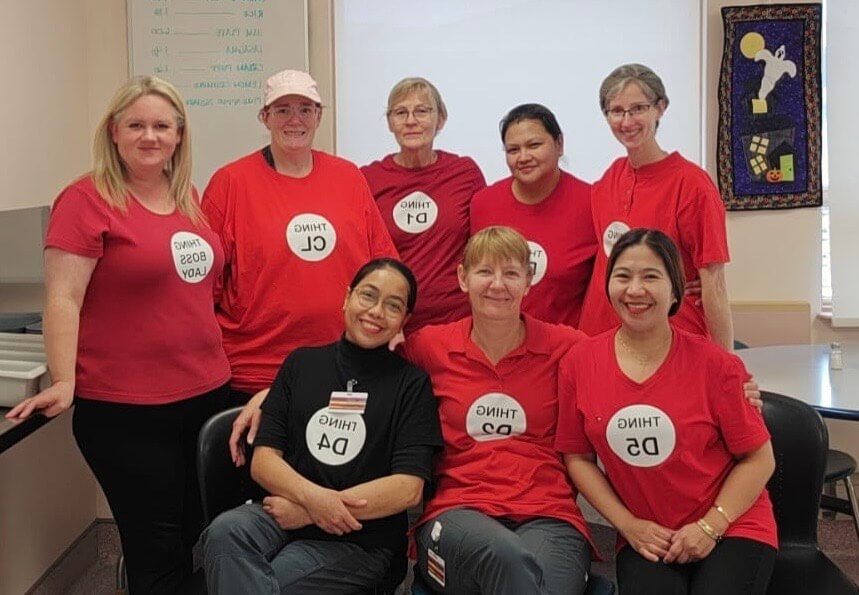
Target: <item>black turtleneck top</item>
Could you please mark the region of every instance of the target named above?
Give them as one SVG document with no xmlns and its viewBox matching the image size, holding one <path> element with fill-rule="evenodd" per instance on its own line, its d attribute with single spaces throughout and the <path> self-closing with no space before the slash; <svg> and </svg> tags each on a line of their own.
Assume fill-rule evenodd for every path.
<svg viewBox="0 0 859 595">
<path fill-rule="evenodd" d="M 365 349 L 350 342 L 344 337 L 338 342 L 320 347 L 297 349 L 285 360 L 262 407 L 262 419 L 254 446 L 266 446 L 283 451 L 285 460 L 302 476 L 322 486 L 339 490 L 396 473 L 414 475 L 429 483 L 432 478 L 432 457 L 443 445 L 436 403 L 428 375 L 384 346 L 374 349 Z M 363 529 L 341 536 L 331 535 L 312 525 L 295 532 L 295 538 L 351 541 L 366 547 L 406 548 L 407 515 L 404 511 L 391 516 L 362 522 Z M 366 406 L 364 413 L 329 411 L 328 406 L 333 391 L 346 392 L 351 383 L 353 393 L 367 393 Z"/>
</svg>

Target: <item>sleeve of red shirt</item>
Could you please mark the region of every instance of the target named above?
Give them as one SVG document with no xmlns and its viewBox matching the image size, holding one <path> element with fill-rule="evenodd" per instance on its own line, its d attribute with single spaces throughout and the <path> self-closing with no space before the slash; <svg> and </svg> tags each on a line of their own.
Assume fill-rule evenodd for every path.
<svg viewBox="0 0 859 595">
<path fill-rule="evenodd" d="M 472 195 L 487 186 L 484 175 L 477 164 L 473 159 L 466 157 L 470 166 L 470 169 L 472 177 L 472 183 L 473 187 L 472 191 Z"/>
<path fill-rule="evenodd" d="M 109 206 L 100 197 L 89 195 L 76 184 L 65 189 L 56 200 L 52 208 L 44 247 L 53 247 L 80 256 L 91 258 L 99 258 L 103 255 L 104 245 L 104 236 L 110 229 Z"/>
<path fill-rule="evenodd" d="M 748 403 L 745 397 L 743 385 L 749 375 L 740 360 L 733 355 L 719 353 L 723 362 L 722 370 L 712 369 L 714 381 L 710 396 L 710 405 L 728 449 L 733 455 L 742 455 L 761 447 L 770 437 L 762 416 L 759 410 Z M 715 381 L 721 375 L 721 382 Z"/>
<path fill-rule="evenodd" d="M 227 197 L 228 176 L 219 171 L 215 173 L 204 191 L 201 203 L 201 207 L 211 228 L 220 236 L 224 248 L 226 252 L 225 257 L 228 263 L 232 254 L 231 250 L 227 251 L 226 238 L 226 226 L 225 205 Z"/>
<path fill-rule="evenodd" d="M 373 258 L 388 257 L 400 259 L 386 226 L 363 174 L 359 173 L 356 177 L 356 182 L 359 186 L 358 192 L 365 205 L 365 212 L 369 236 L 370 252 Z"/>
<path fill-rule="evenodd" d="M 219 171 L 213 175 L 204 192 L 201 203 L 201 208 L 211 229 L 220 237 L 225 259 L 222 276 L 216 281 L 214 290 L 215 304 L 219 303 L 224 290 L 225 278 L 229 273 L 231 266 L 234 261 L 234 239 L 227 224 L 225 212 L 228 188 L 229 184 L 227 175 Z"/>
<path fill-rule="evenodd" d="M 694 265 L 698 270 L 712 264 L 725 263 L 730 261 L 727 239 L 725 209 L 718 190 L 705 172 L 702 170 L 697 173 L 699 179 L 690 181 L 690 188 L 681 199 L 678 215 L 678 228 L 682 247 L 691 254 Z"/>
<path fill-rule="evenodd" d="M 422 346 L 424 342 L 422 338 L 423 333 L 420 330 L 405 337 L 405 341 L 398 346 L 398 352 L 403 358 L 422 369 L 426 369 Z"/>
<path fill-rule="evenodd" d="M 593 452 L 593 448 L 585 435 L 584 426 L 584 421 L 577 407 L 577 400 L 575 370 L 576 362 L 582 360 L 577 354 L 581 351 L 575 348 L 560 360 L 558 378 L 558 395 L 559 411 L 554 448 L 561 453 L 571 453 L 584 454 Z"/>
<path fill-rule="evenodd" d="M 482 206 L 486 192 L 486 186 L 477 190 L 472 197 L 469 207 L 469 236 L 473 235 L 485 226 L 480 215 L 482 211 Z"/>
</svg>

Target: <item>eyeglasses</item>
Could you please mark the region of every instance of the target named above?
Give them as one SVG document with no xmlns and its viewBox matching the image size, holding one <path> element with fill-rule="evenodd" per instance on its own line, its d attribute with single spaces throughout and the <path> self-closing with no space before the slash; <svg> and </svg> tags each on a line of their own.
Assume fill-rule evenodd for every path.
<svg viewBox="0 0 859 595">
<path fill-rule="evenodd" d="M 623 119 L 628 113 L 631 118 L 636 118 L 641 116 L 649 110 L 654 105 L 650 104 L 635 104 L 628 109 L 624 109 L 619 107 L 612 108 L 604 111 L 604 113 L 610 120 L 618 122 L 623 120 Z"/>
<path fill-rule="evenodd" d="M 268 109 L 267 111 L 274 121 L 285 122 L 289 120 L 297 114 L 300 119 L 305 122 L 312 121 L 317 115 L 319 111 L 318 107 L 314 105 L 303 105 L 296 107 L 286 105 Z"/>
<path fill-rule="evenodd" d="M 425 122 L 429 120 L 434 110 L 433 108 L 424 106 L 418 106 L 411 111 L 406 108 L 398 108 L 388 112 L 388 116 L 396 123 L 403 123 L 407 121 L 410 114 L 418 121 Z"/>
<path fill-rule="evenodd" d="M 380 301 L 380 295 L 376 292 L 369 288 L 360 288 L 354 291 L 360 305 L 365 308 L 369 309 L 375 307 Z M 397 299 L 390 298 L 382 301 L 382 306 L 385 313 L 388 317 L 395 318 L 405 315 L 405 305 Z"/>
</svg>

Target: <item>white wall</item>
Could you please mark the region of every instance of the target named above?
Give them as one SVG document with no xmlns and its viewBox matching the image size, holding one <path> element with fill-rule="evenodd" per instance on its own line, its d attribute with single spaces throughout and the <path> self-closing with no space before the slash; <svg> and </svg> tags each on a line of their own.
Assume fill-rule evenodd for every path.
<svg viewBox="0 0 859 595">
<path fill-rule="evenodd" d="M 0 125 L 4 138 L 0 146 L 0 210 L 50 204 L 60 188 L 71 178 L 81 173 L 89 161 L 87 119 L 87 79 L 86 16 L 84 1 L 31 0 L 24 4 L 3 2 L 0 14 L 5 25 L 0 40 L 0 53 L 3 57 L 4 92 L 0 96 Z"/>
<path fill-rule="evenodd" d="M 437 147 L 474 157 L 490 182 L 509 175 L 503 159 L 497 123 L 510 108 L 524 102 L 543 103 L 556 114 L 565 133 L 566 160 L 561 165 L 583 179 L 594 181 L 622 150 L 609 131 L 598 107 L 598 86 L 614 67 L 634 60 L 649 65 L 663 77 L 672 103 L 660 127 L 660 141 L 666 149 L 677 149 L 692 160 L 700 160 L 700 4 L 686 0 L 649 0 L 645 2 L 602 2 L 595 0 L 448 0 L 373 0 L 361 2 L 335 1 L 337 104 L 337 147 L 340 154 L 362 165 L 396 149 L 384 117 L 388 92 L 397 81 L 407 76 L 424 76 L 438 86 L 449 109 L 449 119 L 438 140 Z"/>
<path fill-rule="evenodd" d="M 859 4 L 853 0 L 828 0 L 827 11 L 828 20 L 826 33 L 828 52 L 833 58 L 827 62 L 827 112 L 830 125 L 828 132 L 829 156 L 829 191 L 833 294 L 833 326 L 843 325 L 859 327 L 859 276 L 857 270 L 859 227 L 859 179 L 856 174 L 856 160 L 859 153 L 859 141 L 853 127 L 845 124 L 855 120 L 856 107 L 859 102 L 859 75 L 854 60 L 836 58 L 859 55 Z"/>
</svg>

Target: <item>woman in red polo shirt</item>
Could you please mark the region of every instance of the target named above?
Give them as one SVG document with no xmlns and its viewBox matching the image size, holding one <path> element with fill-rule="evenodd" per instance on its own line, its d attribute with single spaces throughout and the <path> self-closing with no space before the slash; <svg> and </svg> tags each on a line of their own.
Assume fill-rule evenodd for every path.
<svg viewBox="0 0 859 595">
<path fill-rule="evenodd" d="M 418 569 L 425 583 L 440 593 L 486 593 L 519 595 L 524 593 L 579 594 L 584 591 L 591 553 L 588 528 L 575 502 L 576 494 L 553 447 L 557 409 L 557 364 L 570 347 L 586 337 L 571 327 L 546 323 L 521 312 L 522 301 L 531 288 L 530 247 L 520 234 L 507 227 L 487 227 L 470 238 L 458 271 L 459 284 L 471 303 L 471 316 L 447 325 L 425 327 L 405 340 L 404 355 L 430 374 L 439 409 L 445 445 L 436 462 L 434 496 L 427 501 L 416 530 Z"/>
<path fill-rule="evenodd" d="M 605 291 L 622 325 L 574 347 L 560 364 L 560 411 L 555 445 L 564 456 L 570 476 L 587 500 L 618 529 L 617 574 L 621 595 L 664 593 L 699 595 L 733 594 L 764 595 L 773 566 L 778 542 L 772 508 L 765 486 L 775 466 L 768 432 L 759 411 L 745 404 L 742 385 L 748 375 L 741 362 L 705 337 L 686 332 L 668 320 L 681 309 L 684 281 L 681 257 L 669 236 L 659 231 L 640 228 L 626 233 L 616 242 L 609 258 Z M 606 471 L 596 466 L 597 455 Z"/>
</svg>

